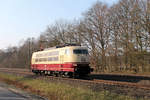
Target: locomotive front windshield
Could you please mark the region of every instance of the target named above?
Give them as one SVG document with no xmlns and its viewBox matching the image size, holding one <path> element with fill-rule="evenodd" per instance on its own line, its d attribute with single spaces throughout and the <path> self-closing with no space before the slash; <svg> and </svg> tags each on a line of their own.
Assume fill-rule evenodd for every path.
<svg viewBox="0 0 150 100">
<path fill-rule="evenodd" d="M 88 54 L 88 50 L 84 49 L 76 49 L 72 51 L 74 52 L 72 53 L 77 54 Z"/>
</svg>

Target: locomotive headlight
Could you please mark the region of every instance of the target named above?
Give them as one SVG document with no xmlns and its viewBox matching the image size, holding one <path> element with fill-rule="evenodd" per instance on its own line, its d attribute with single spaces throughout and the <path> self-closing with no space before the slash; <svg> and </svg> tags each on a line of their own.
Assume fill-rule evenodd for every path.
<svg viewBox="0 0 150 100">
<path fill-rule="evenodd" d="M 77 64 L 73 64 L 73 66 L 77 66 Z"/>
</svg>

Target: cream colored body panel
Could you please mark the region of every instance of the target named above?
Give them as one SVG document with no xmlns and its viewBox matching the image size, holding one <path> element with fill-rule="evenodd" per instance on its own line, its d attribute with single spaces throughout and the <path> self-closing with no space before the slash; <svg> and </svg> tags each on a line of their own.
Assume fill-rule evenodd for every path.
<svg viewBox="0 0 150 100">
<path fill-rule="evenodd" d="M 58 48 L 47 50 L 35 52 L 33 53 L 31 63 L 34 64 L 57 64 L 72 63 L 89 63 L 89 55 L 87 54 L 74 54 L 73 51 L 75 49 L 84 49 L 88 50 L 84 47 L 78 46 L 68 46 L 66 47 Z"/>
</svg>

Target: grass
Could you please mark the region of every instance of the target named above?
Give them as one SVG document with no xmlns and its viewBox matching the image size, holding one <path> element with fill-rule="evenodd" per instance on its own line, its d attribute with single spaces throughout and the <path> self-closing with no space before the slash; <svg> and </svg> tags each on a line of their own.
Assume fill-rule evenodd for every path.
<svg viewBox="0 0 150 100">
<path fill-rule="evenodd" d="M 21 76 L 17 76 L 8 74 L 0 73 L 0 81 L 2 81 L 8 84 L 11 84 L 17 87 L 32 93 L 40 95 L 49 99 L 50 100 L 145 100 L 143 99 L 139 99 L 127 96 L 120 95 L 113 93 L 111 93 L 107 91 L 98 92 L 94 92 L 89 89 L 82 88 L 76 87 L 78 88 L 72 87 L 69 85 L 61 83 L 49 83 L 43 80 L 27 78 Z"/>
</svg>

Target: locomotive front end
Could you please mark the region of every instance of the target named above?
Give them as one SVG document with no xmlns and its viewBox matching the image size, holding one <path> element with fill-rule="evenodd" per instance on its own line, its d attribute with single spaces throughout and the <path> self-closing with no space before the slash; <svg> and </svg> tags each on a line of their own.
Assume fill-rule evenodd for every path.
<svg viewBox="0 0 150 100">
<path fill-rule="evenodd" d="M 83 47 L 75 47 L 71 49 L 72 53 L 72 57 L 71 55 L 69 59 L 73 64 L 74 70 L 74 74 L 83 75 L 91 74 L 89 73 L 93 71 L 93 70 L 94 69 L 90 68 L 89 63 L 90 65 L 89 58 L 89 54 L 87 48 Z"/>
</svg>

